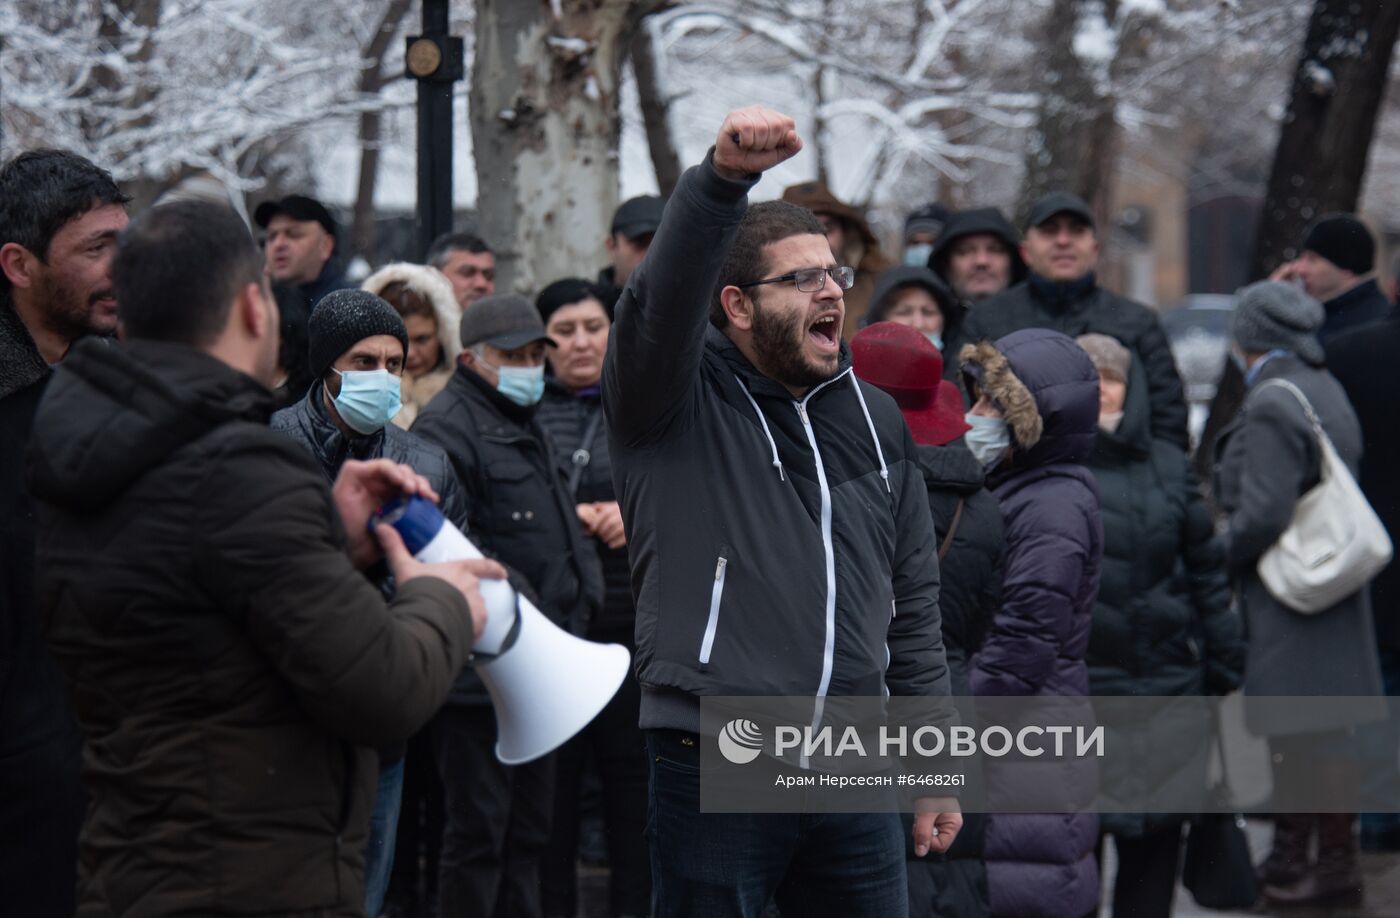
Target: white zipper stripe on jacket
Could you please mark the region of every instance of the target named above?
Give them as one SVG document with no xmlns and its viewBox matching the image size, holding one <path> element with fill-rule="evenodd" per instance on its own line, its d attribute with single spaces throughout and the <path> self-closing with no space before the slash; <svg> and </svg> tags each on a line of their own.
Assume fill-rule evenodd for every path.
<svg viewBox="0 0 1400 918">
<path fill-rule="evenodd" d="M 824 551 L 827 593 L 825 613 L 826 625 L 822 674 L 816 697 L 812 727 L 814 733 L 819 727 L 824 711 L 824 701 L 829 689 L 834 663 L 836 588 L 834 545 L 832 533 L 832 521 L 833 513 L 831 493 L 814 431 L 807 414 L 806 403 L 823 388 L 839 380 L 840 375 L 812 389 L 800 400 L 795 400 L 794 404 L 801 420 L 812 451 L 821 495 L 821 526 Z M 809 757 L 803 754 L 799 763 L 802 768 L 809 768 Z M 848 368 L 842 375 L 852 372 Z"/>
<path fill-rule="evenodd" d="M 765 418 L 756 401 L 748 390 L 739 376 L 735 373 L 735 378 L 739 385 L 740 389 L 748 400 L 760 422 L 764 433 L 770 445 L 772 460 L 772 465 L 776 467 L 780 475 L 780 480 L 785 481 L 785 475 L 776 444 Z"/>
<path fill-rule="evenodd" d="M 878 437 L 875 427 L 856 376 L 852 373 L 850 378 L 871 435 L 880 465 L 880 474 L 886 486 L 888 494 L 893 492 L 889 480 L 889 472 Z"/>
</svg>

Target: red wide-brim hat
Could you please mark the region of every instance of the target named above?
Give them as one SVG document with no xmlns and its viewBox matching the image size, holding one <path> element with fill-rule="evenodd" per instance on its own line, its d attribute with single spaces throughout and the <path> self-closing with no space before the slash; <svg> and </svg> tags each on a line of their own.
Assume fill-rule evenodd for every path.
<svg viewBox="0 0 1400 918">
<path fill-rule="evenodd" d="M 882 322 L 868 326 L 855 335 L 850 342 L 854 370 L 857 376 L 890 394 L 899 406 L 915 442 L 927 445 L 944 445 L 964 435 L 970 428 L 964 418 L 963 400 L 957 387 L 942 378 L 943 362 L 941 354 L 921 332 L 898 323 Z"/>
</svg>

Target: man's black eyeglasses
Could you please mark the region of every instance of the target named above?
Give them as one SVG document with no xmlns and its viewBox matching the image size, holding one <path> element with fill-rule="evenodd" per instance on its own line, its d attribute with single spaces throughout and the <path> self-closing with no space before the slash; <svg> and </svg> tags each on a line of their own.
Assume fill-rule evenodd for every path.
<svg viewBox="0 0 1400 918">
<path fill-rule="evenodd" d="M 836 266 L 828 268 L 806 268 L 775 277 L 735 285 L 741 288 L 793 281 L 798 291 L 810 293 L 819 291 L 824 287 L 827 275 L 831 277 L 842 290 L 849 290 L 854 284 L 855 269 L 848 266 Z"/>
</svg>

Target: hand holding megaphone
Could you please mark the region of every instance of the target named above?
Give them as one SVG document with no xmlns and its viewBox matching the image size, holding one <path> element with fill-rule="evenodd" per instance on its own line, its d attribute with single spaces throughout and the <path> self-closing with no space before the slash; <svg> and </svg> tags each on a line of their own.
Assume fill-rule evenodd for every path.
<svg viewBox="0 0 1400 918">
<path fill-rule="evenodd" d="M 618 644 L 598 644 L 575 637 L 552 623 L 528 600 L 518 595 L 505 579 L 478 579 L 477 588 L 486 610 L 486 620 L 473 645 L 473 665 L 487 689 L 497 716 L 497 759 L 508 765 L 531 761 L 554 750 L 586 726 L 606 706 L 621 685 L 630 664 L 630 652 Z M 392 527 L 416 562 L 430 568 L 443 563 L 484 561 L 482 553 L 431 502 L 415 495 L 390 501 L 375 514 L 374 522 Z"/>
<path fill-rule="evenodd" d="M 471 613 L 474 639 L 480 639 L 487 620 L 487 608 L 479 583 L 484 580 L 504 581 L 508 575 L 505 567 L 492 559 L 482 558 L 438 562 L 430 564 L 419 561 L 410 554 L 397 530 L 391 525 L 379 523 L 374 530 L 384 553 L 385 559 L 396 582 L 402 584 L 419 577 L 432 576 L 446 581 L 462 593 L 468 604 Z"/>
</svg>

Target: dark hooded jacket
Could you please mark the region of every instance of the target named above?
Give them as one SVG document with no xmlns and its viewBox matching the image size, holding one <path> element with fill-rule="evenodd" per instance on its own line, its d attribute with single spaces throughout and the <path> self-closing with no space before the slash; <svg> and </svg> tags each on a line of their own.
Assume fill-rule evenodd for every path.
<svg viewBox="0 0 1400 918">
<path fill-rule="evenodd" d="M 513 585 L 522 577 L 529 589 L 523 591 L 552 622 L 576 634 L 585 634 L 602 601 L 603 586 L 596 554 L 583 535 L 573 500 L 534 407 L 521 408 L 490 387 L 474 371 L 459 365 L 443 390 L 422 410 L 410 431 L 445 450 L 463 491 L 474 543 L 485 553 L 511 568 Z M 464 670 L 450 698 L 456 704 L 489 705 L 486 689 L 473 668 Z"/>
<path fill-rule="evenodd" d="M 1099 288 L 1092 272 L 1074 283 L 1057 285 L 1031 273 L 1029 279 L 977 305 L 964 323 L 963 332 L 969 342 L 994 340 L 1018 330 L 1032 328 L 1054 329 L 1072 338 L 1087 333 L 1101 333 L 1115 338 L 1132 351 L 1136 361 L 1141 362 L 1146 373 L 1153 436 L 1165 439 L 1183 449 L 1188 447 L 1186 404 L 1182 384 L 1165 334 L 1156 313 L 1144 305 Z"/>
<path fill-rule="evenodd" d="M 51 373 L 5 291 L 0 291 L 0 445 L 0 593 L 0 889 L 12 891 L 8 906 L 25 915 L 71 915 L 74 908 L 73 877 L 84 801 L 79 776 L 81 738 L 59 674 L 43 641 L 34 594 L 34 512 L 25 478 L 25 454 L 39 402 Z"/>
<path fill-rule="evenodd" d="M 1223 553 L 1187 459 L 1178 447 L 1151 436 L 1145 382 L 1140 365 L 1133 363 L 1121 425 L 1112 433 L 1100 430 L 1089 464 L 1098 482 L 1106 550 L 1088 650 L 1090 687 L 1093 695 L 1184 696 L 1230 693 L 1242 683 L 1244 650 L 1240 617 L 1231 609 Z M 1146 731 L 1109 731 L 1110 749 L 1126 750 L 1107 761 L 1103 785 L 1142 794 L 1182 783 L 1186 792 L 1205 786 L 1206 747 L 1157 743 Z M 1119 836 L 1134 837 L 1180 822 L 1180 817 L 1160 814 L 1104 813 L 1101 826 Z"/>
<path fill-rule="evenodd" d="M 391 609 L 350 563 L 344 529 L 323 473 L 305 449 L 265 427 L 273 399 L 264 387 L 211 356 L 181 345 L 136 340 L 123 347 L 81 341 L 57 371 L 39 410 L 31 446 L 31 483 L 37 506 L 39 603 L 50 648 L 66 677 L 84 735 L 83 778 L 91 800 L 82 834 L 78 882 L 79 916 L 211 915 L 236 907 L 243 914 L 353 916 L 363 914 L 363 855 L 378 773 L 374 746 L 402 741 L 426 721 L 441 703 L 470 649 L 473 631 L 465 599 L 446 582 L 427 576 L 402 585 Z"/>
<path fill-rule="evenodd" d="M 1026 279 L 1027 269 L 1020 252 L 1021 236 L 998 208 L 986 207 L 957 212 L 950 218 L 929 257 L 928 266 L 951 288 L 948 271 L 952 250 L 957 240 L 971 235 L 982 234 L 992 235 L 1002 241 L 1008 250 L 1011 262 L 1010 286 L 1020 283 Z"/>
<path fill-rule="evenodd" d="M 946 346 L 946 342 L 956 337 L 967 309 L 955 300 L 951 292 L 939 277 L 926 267 L 902 265 L 884 270 L 877 278 L 872 294 L 869 308 L 859 323 L 862 328 L 886 320 L 886 314 L 894 304 L 893 292 L 907 286 L 919 286 L 927 290 L 937 303 L 944 317 L 944 327 L 941 334 Z"/>
<path fill-rule="evenodd" d="M 1000 505 L 1005 525 L 1005 568 L 999 612 L 973 664 L 972 684 L 974 695 L 1081 696 L 1089 694 L 1086 654 L 1103 553 L 1103 532 L 1094 477 L 1083 465 L 1094 445 L 1099 401 L 1098 375 L 1085 352 L 1069 337 L 1044 329 L 1027 329 L 988 343 L 966 346 L 962 354 L 967 374 L 1001 409 L 1012 434 L 1012 454 L 992 474 L 989 482 Z M 1093 909 L 1098 897 L 1098 873 L 1093 854 L 1098 832 L 1097 816 L 1082 812 L 1059 815 L 996 815 L 989 818 L 985 850 L 993 914 L 1026 918 L 1083 915 Z M 1091 763 L 1071 763 L 1061 770 L 1066 796 L 1088 805 L 1095 794 L 1096 772 Z M 997 770 L 988 766 L 988 787 L 996 788 Z"/>
<path fill-rule="evenodd" d="M 785 387 L 758 372 L 724 333 L 708 324 L 710 300 L 757 174 L 740 183 L 720 177 L 708 159 L 681 176 L 645 261 L 631 277 L 618 304 L 602 380 L 613 471 L 627 529 L 637 612 L 637 671 L 643 687 L 641 726 L 697 730 L 700 695 L 838 696 L 867 695 L 947 696 L 949 689 L 937 604 L 938 573 L 931 516 L 910 433 L 893 398 L 851 374 L 849 349 L 842 345 L 838 374 L 795 400 Z"/>
</svg>

